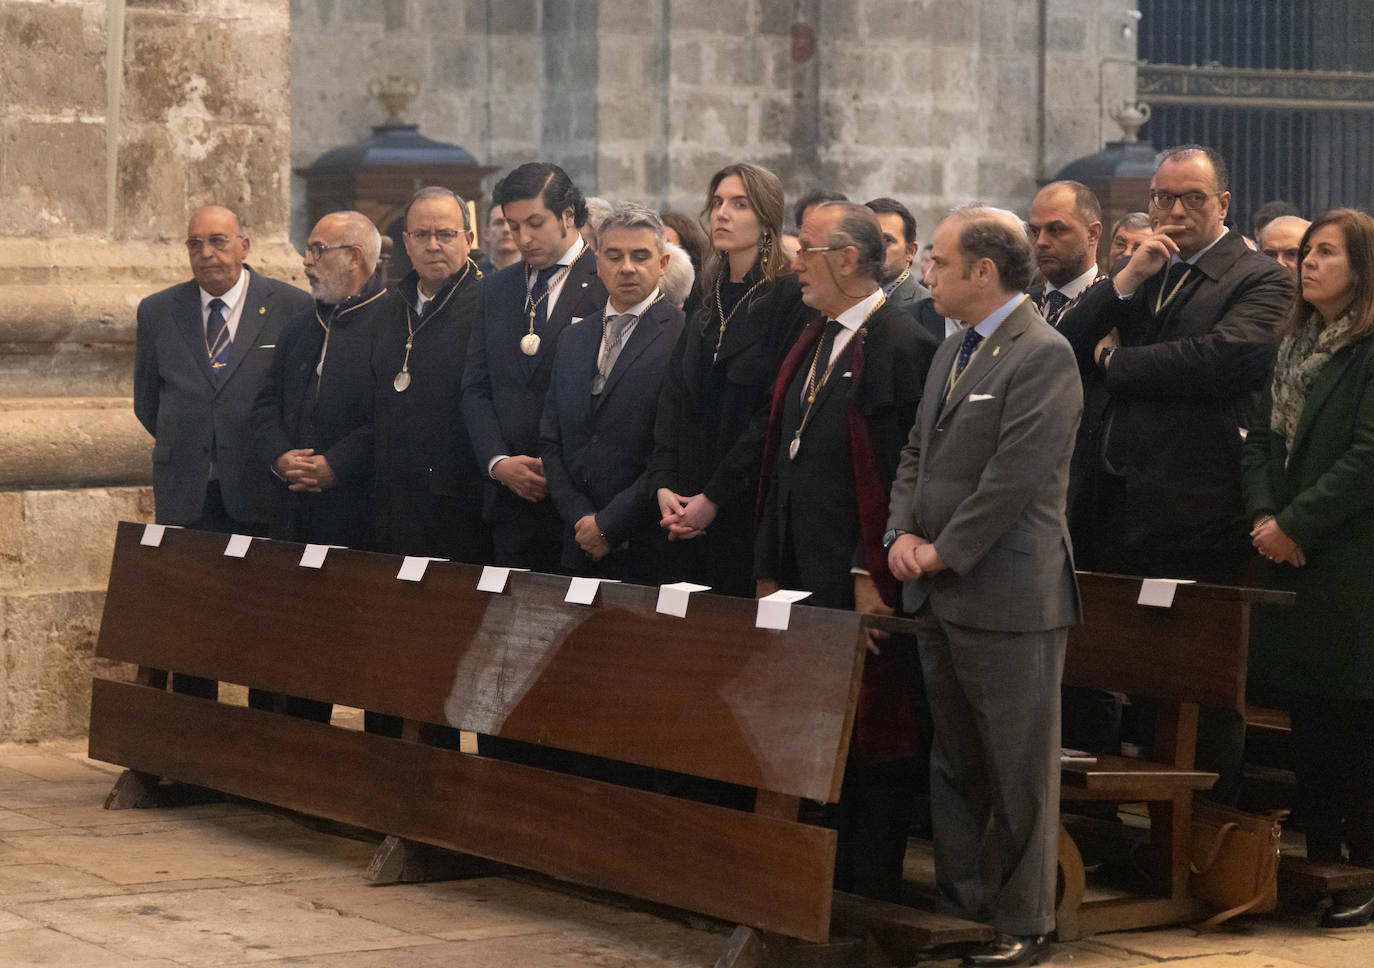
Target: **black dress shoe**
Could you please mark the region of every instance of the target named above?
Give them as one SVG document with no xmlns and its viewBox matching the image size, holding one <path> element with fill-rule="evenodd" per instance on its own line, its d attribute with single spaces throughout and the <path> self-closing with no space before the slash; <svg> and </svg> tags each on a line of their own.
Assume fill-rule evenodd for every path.
<svg viewBox="0 0 1374 968">
<path fill-rule="evenodd" d="M 1320 923 L 1324 928 L 1353 928 L 1367 926 L 1374 915 L 1374 894 L 1365 894 L 1357 893 L 1352 897 L 1348 891 L 1337 896 L 1332 906 L 1323 913 Z"/>
<path fill-rule="evenodd" d="M 964 958 L 962 964 L 968 968 L 1017 968 L 1036 964 L 1049 953 L 1051 946 L 1046 935 L 1020 936 L 1000 933 L 993 940 L 970 951 Z"/>
</svg>

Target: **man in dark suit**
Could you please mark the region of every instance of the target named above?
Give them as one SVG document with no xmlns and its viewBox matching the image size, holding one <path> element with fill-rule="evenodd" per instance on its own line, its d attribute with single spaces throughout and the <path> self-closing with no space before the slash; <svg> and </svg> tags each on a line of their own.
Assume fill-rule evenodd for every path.
<svg viewBox="0 0 1374 968">
<path fill-rule="evenodd" d="M 780 586 L 811 591 L 810 605 L 890 614 L 898 603 L 900 588 L 889 572 L 882 542 L 888 494 L 937 342 L 883 292 L 878 281 L 886 276 L 884 233 L 878 218 L 864 205 L 831 202 L 811 207 L 800 232 L 801 252 L 795 264 L 805 303 L 818 312 L 787 356 L 775 384 L 763 465 L 755 562 L 759 594 L 768 594 Z M 915 683 L 911 643 L 889 640 L 868 656 L 857 721 L 837 814 L 836 888 L 886 900 L 900 901 L 903 859 L 919 770 L 912 690 L 874 691 L 883 683 Z"/>
<path fill-rule="evenodd" d="M 562 567 L 572 572 L 652 585 L 657 579 L 658 518 L 645 467 L 652 448 L 657 401 L 666 365 L 684 322 L 682 311 L 662 296 L 659 287 L 668 258 L 662 221 L 655 212 L 637 205 L 625 204 L 614 207 L 599 229 L 596 246 L 597 271 L 609 294 L 604 310 L 565 332 L 559 343 L 541 425 L 541 456 L 550 494 L 563 519 Z"/>
<path fill-rule="evenodd" d="M 473 238 L 467 204 L 446 187 L 420 188 L 407 207 L 403 240 L 413 268 L 386 297 L 373 328 L 372 363 L 374 414 L 376 541 L 380 549 L 395 554 L 432 556 L 486 565 L 491 558 L 489 529 L 483 519 L 486 473 L 476 459 L 463 415 L 462 378 L 483 277 L 469 255 Z"/>
<path fill-rule="evenodd" d="M 295 314 L 311 307 L 310 295 L 292 286 L 257 274 L 244 264 L 251 243 L 232 210 L 208 205 L 191 213 L 186 242 L 193 279 L 146 297 L 138 306 L 134 383 L 134 412 L 153 438 L 153 481 L 157 522 L 214 531 L 263 535 L 268 529 L 271 473 L 254 458 L 250 409 L 267 372 L 281 326 Z M 212 698 L 218 693 L 215 681 L 174 674 L 174 689 Z"/>
<path fill-rule="evenodd" d="M 1067 179 L 1048 184 L 1035 195 L 1030 208 L 1029 226 L 1038 268 L 1045 281 L 1029 289 L 1028 293 L 1046 321 L 1056 328 L 1060 318 L 1099 277 L 1096 262 L 1096 253 L 1102 230 L 1101 209 L 1097 197 L 1085 184 Z"/>
<path fill-rule="evenodd" d="M 608 293 L 595 274 L 595 259 L 578 232 L 587 218 L 585 199 L 561 167 L 546 163 L 528 163 L 510 172 L 496 187 L 493 201 L 501 206 L 523 260 L 487 279 L 478 302 L 462 387 L 463 414 L 478 461 L 489 477 L 486 513 L 492 528 L 495 563 L 544 571 L 556 570 L 561 556 L 561 521 L 550 500 L 539 452 L 539 426 L 557 342 L 564 329 L 603 309 Z"/>
<path fill-rule="evenodd" d="M 916 616 L 920 657 L 934 720 L 931 791 L 937 881 L 943 901 L 955 914 L 992 925 L 998 937 L 967 955 L 964 964 L 981 968 L 1032 964 L 1045 953 L 1054 922 L 1059 812 L 1060 688 L 1068 626 L 1078 620 L 1078 599 L 1064 505 L 1070 457 L 1081 406 L 1081 388 L 1074 356 L 1068 344 L 1045 323 L 1023 292 L 1031 278 L 1032 252 L 1023 226 L 1014 214 L 970 206 L 950 214 L 935 231 L 929 281 L 937 311 L 964 323 L 963 337 L 946 340 L 936 354 L 892 493 L 887 536 L 889 567 L 904 586 L 904 606 Z"/>
<path fill-rule="evenodd" d="M 305 247 L 304 266 L 316 303 L 311 309 L 294 317 L 281 332 L 271 368 L 252 410 L 258 462 L 270 470 L 274 480 L 273 536 L 291 540 L 362 548 L 370 543 L 373 461 L 372 432 L 371 327 L 385 290 L 374 273 L 380 252 L 380 234 L 366 215 L 347 211 L 328 214 L 316 224 Z"/>
<path fill-rule="evenodd" d="M 885 261 L 890 280 L 882 285 L 887 304 L 906 311 L 915 318 L 918 303 L 929 297 L 929 292 L 921 282 L 921 273 L 916 260 L 919 249 L 916 220 L 907 207 L 895 199 L 881 196 L 864 204 L 875 213 L 882 231 L 885 248 Z"/>
<path fill-rule="evenodd" d="M 1186 145 L 1164 153 L 1151 182 L 1150 215 L 1154 231 L 1111 282 L 1088 291 L 1061 326 L 1085 366 L 1096 366 L 1111 397 L 1099 444 L 1093 518 L 1078 549 L 1083 566 L 1135 574 L 1225 581 L 1237 579 L 1251 552 L 1241 492 L 1240 452 L 1252 396 L 1268 381 L 1275 350 L 1275 326 L 1292 297 L 1292 285 L 1281 265 L 1252 250 L 1223 223 L 1230 202 L 1224 162 L 1213 150 Z"/>
</svg>

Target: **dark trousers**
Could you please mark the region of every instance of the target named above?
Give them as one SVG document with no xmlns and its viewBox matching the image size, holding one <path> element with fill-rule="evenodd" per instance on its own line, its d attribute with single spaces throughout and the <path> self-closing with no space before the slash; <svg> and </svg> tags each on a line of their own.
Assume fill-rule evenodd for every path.
<svg viewBox="0 0 1374 968">
<path fill-rule="evenodd" d="M 1342 841 L 1348 846 L 1350 863 L 1365 867 L 1374 867 L 1374 701 L 1358 701 L 1294 695 L 1288 700 L 1292 727 L 1291 739 L 1297 778 L 1297 805 L 1306 826 L 1307 856 L 1313 860 L 1332 861 L 1340 860 Z"/>
</svg>

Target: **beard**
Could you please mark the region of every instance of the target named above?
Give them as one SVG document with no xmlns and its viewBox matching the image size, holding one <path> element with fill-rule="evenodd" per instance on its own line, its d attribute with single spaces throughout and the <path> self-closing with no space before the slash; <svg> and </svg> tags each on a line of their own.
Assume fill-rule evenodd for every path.
<svg viewBox="0 0 1374 968">
<path fill-rule="evenodd" d="M 352 294 L 349 290 L 349 282 L 346 275 L 340 272 L 318 272 L 315 278 L 310 280 L 312 294 L 316 300 L 329 304 L 336 304 L 345 300 Z"/>
</svg>

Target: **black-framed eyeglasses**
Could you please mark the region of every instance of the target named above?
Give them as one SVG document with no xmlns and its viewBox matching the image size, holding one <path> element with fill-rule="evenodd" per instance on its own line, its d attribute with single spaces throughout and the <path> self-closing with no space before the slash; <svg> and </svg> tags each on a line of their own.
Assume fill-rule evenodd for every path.
<svg viewBox="0 0 1374 968">
<path fill-rule="evenodd" d="M 346 243 L 333 245 L 329 245 L 319 242 L 311 242 L 306 244 L 305 248 L 305 252 L 317 261 L 321 259 L 327 251 L 337 249 L 343 249 L 357 247 L 358 243 Z"/>
<path fill-rule="evenodd" d="M 221 234 L 214 234 L 205 239 L 197 237 L 186 238 L 185 245 L 189 253 L 194 254 L 198 252 L 203 248 L 208 248 L 218 252 L 225 251 L 233 240 L 243 238 L 243 236 L 232 236 Z"/>
<path fill-rule="evenodd" d="M 452 244 L 461 233 L 457 230 L 449 229 L 406 231 L 405 235 L 422 245 L 427 245 L 432 238 L 436 240 L 442 245 Z"/>
<path fill-rule="evenodd" d="M 1195 211 L 1202 209 L 1208 200 L 1215 196 L 1219 196 L 1221 192 L 1208 192 L 1194 191 L 1178 193 L 1156 190 L 1151 190 L 1149 194 L 1149 201 L 1151 205 L 1160 210 L 1165 211 L 1172 209 L 1176 201 L 1181 201 L 1185 209 Z"/>
</svg>

